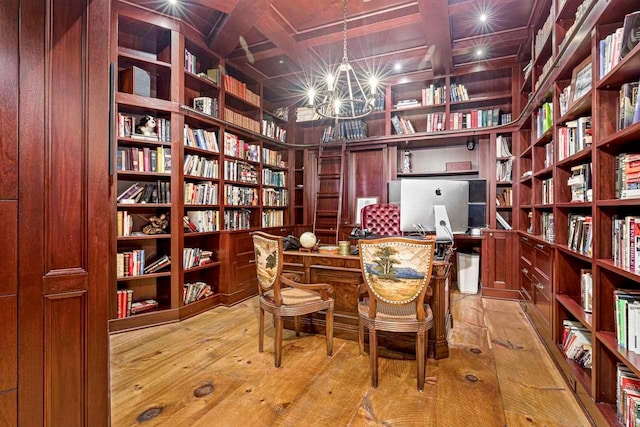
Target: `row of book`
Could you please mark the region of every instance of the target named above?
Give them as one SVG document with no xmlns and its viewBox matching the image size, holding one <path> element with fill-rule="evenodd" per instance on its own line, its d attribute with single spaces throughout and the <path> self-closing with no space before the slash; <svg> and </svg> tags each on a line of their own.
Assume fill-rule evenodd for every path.
<svg viewBox="0 0 640 427">
<path fill-rule="evenodd" d="M 591 117 L 581 117 L 576 120 L 568 121 L 562 126 L 558 127 L 558 160 L 560 161 L 577 153 L 590 146 L 592 139 Z"/>
<path fill-rule="evenodd" d="M 546 205 L 554 203 L 554 183 L 553 178 L 549 178 L 542 181 L 541 191 L 542 191 L 541 199 L 541 203 Z"/>
<path fill-rule="evenodd" d="M 193 283 L 185 283 L 183 286 L 183 301 L 185 305 L 208 297 L 213 295 L 214 293 L 209 285 L 203 282 L 197 282 Z"/>
<path fill-rule="evenodd" d="M 228 108 L 225 108 L 224 113 L 224 118 L 227 122 L 256 133 L 260 133 L 261 127 L 261 123 L 256 120 Z"/>
<path fill-rule="evenodd" d="M 139 276 L 147 274 L 151 274 L 157 272 L 170 264 L 170 258 L 165 254 L 150 264 L 146 266 L 145 254 L 145 250 L 141 249 L 118 253 L 117 256 L 116 263 L 117 277 L 121 278 L 122 277 Z"/>
<path fill-rule="evenodd" d="M 190 232 L 212 232 L 219 231 L 219 211 L 215 210 L 197 210 L 195 211 L 187 211 L 185 216 L 183 217 L 184 229 Z"/>
<path fill-rule="evenodd" d="M 256 188 L 235 186 L 233 185 L 225 185 L 224 203 L 227 205 L 240 206 L 258 206 L 258 189 Z"/>
<path fill-rule="evenodd" d="M 150 116 L 141 116 L 127 115 L 120 113 L 118 115 L 118 136 L 124 138 L 128 137 L 145 140 L 163 142 L 171 142 L 171 124 L 170 120 L 159 118 L 154 118 Z M 144 127 L 150 134 L 143 133 L 142 127 Z M 155 127 L 151 126 L 151 122 L 155 122 Z M 136 126 L 136 118 L 140 124 Z"/>
<path fill-rule="evenodd" d="M 541 216 L 541 234 L 544 240 L 550 243 L 554 243 L 555 239 L 554 228 L 554 214 L 549 212 L 543 212 Z"/>
<path fill-rule="evenodd" d="M 619 346 L 626 349 L 630 352 L 640 354 L 640 291 L 634 290 L 617 289 L 613 291 L 614 297 L 614 318 L 616 326 L 616 337 Z"/>
<path fill-rule="evenodd" d="M 513 204 L 513 192 L 511 188 L 505 188 L 501 192 L 496 194 L 496 205 L 499 206 L 512 206 Z"/>
<path fill-rule="evenodd" d="M 288 205 L 288 190 L 284 189 L 263 188 L 262 192 L 263 202 L 263 206 L 276 207 L 284 207 Z"/>
<path fill-rule="evenodd" d="M 213 252 L 209 250 L 204 250 L 200 248 L 191 248 L 185 247 L 183 250 L 183 268 L 186 270 L 192 268 L 201 266 L 212 263 Z"/>
<path fill-rule="evenodd" d="M 536 120 L 536 133 L 538 139 L 548 130 L 552 127 L 553 123 L 553 102 L 545 102 L 538 110 L 535 116 Z"/>
<path fill-rule="evenodd" d="M 117 291 L 117 318 L 125 318 L 134 315 L 154 310 L 158 307 L 157 301 L 150 299 L 143 300 L 135 302 L 132 301 L 133 297 L 133 289 L 122 289 Z"/>
<path fill-rule="evenodd" d="M 601 79 L 616 66 L 638 43 L 639 39 L 637 35 L 640 33 L 640 10 L 639 11 L 626 15 L 622 26 L 599 42 L 599 60 L 600 68 L 599 73 Z"/>
<path fill-rule="evenodd" d="M 502 158 L 511 157 L 513 156 L 511 149 L 512 142 L 511 137 L 500 135 L 496 136 L 496 157 Z"/>
<path fill-rule="evenodd" d="M 455 130 L 475 128 L 490 127 L 508 123 L 510 120 L 510 114 L 508 115 L 502 114 L 500 109 L 490 109 L 478 110 L 474 109 L 467 113 L 459 112 L 451 112 L 449 118 L 449 129 Z"/>
<path fill-rule="evenodd" d="M 247 87 L 246 83 L 242 82 L 228 74 L 224 76 L 224 88 L 226 92 L 231 94 L 238 98 L 245 100 L 245 101 L 257 106 L 260 106 L 261 102 L 260 96 L 249 89 Z"/>
<path fill-rule="evenodd" d="M 620 110 L 619 115 L 618 130 L 621 130 L 640 121 L 640 102 L 638 94 L 640 82 L 634 82 L 632 83 L 626 83 L 621 86 L 619 97 L 620 103 Z"/>
<path fill-rule="evenodd" d="M 251 144 L 239 138 L 237 135 L 225 132 L 224 135 L 224 155 L 239 158 L 250 161 L 259 162 L 260 160 L 260 146 L 256 144 Z"/>
<path fill-rule="evenodd" d="M 410 120 L 400 117 L 396 115 L 391 118 L 391 122 L 395 130 L 396 134 L 412 134 L 416 133 L 415 129 L 413 125 Z"/>
<path fill-rule="evenodd" d="M 184 175 L 197 176 L 199 177 L 217 179 L 219 176 L 219 164 L 217 159 L 211 159 L 197 155 L 185 154 L 183 170 Z"/>
<path fill-rule="evenodd" d="M 450 99 L 452 102 L 467 101 L 470 99 L 466 88 L 463 84 L 458 84 L 452 83 L 450 90 Z"/>
<path fill-rule="evenodd" d="M 581 306 L 586 313 L 592 313 L 593 305 L 593 278 L 591 269 L 581 269 L 580 281 L 581 287 Z"/>
<path fill-rule="evenodd" d="M 636 198 L 640 197 L 640 153 L 622 153 L 616 156 L 615 163 L 616 182 L 615 185 L 615 194 L 616 198 L 624 199 L 627 198 Z"/>
<path fill-rule="evenodd" d="M 512 225 L 498 212 L 496 212 L 496 218 L 497 222 L 502 228 L 506 230 L 510 230 L 512 229 Z"/>
<path fill-rule="evenodd" d="M 513 157 L 507 160 L 500 160 L 496 161 L 496 180 L 500 182 L 507 182 L 512 180 Z"/>
<path fill-rule="evenodd" d="M 554 145 L 553 141 L 552 141 L 544 145 L 545 154 L 544 159 L 544 167 L 546 168 L 554 164 Z"/>
<path fill-rule="evenodd" d="M 321 143 L 327 143 L 337 141 L 344 139 L 348 141 L 363 139 L 367 137 L 368 129 L 367 123 L 358 119 L 352 119 L 350 120 L 343 120 L 339 122 L 337 127 L 331 126 L 326 127 L 321 138 Z"/>
<path fill-rule="evenodd" d="M 560 117 L 564 116 L 568 111 L 572 103 L 572 85 L 568 84 L 570 85 L 565 86 L 559 95 L 559 99 L 558 106 L 560 114 Z"/>
<path fill-rule="evenodd" d="M 244 209 L 228 209 L 224 211 L 224 225 L 226 230 L 238 230 L 247 229 L 251 228 L 251 218 L 252 214 L 250 210 Z"/>
<path fill-rule="evenodd" d="M 209 205 L 218 204 L 218 185 L 210 182 L 192 183 L 188 183 L 184 182 L 184 205 Z"/>
<path fill-rule="evenodd" d="M 192 101 L 193 105 L 193 108 L 197 111 L 210 116 L 215 117 L 219 117 L 219 106 L 217 98 L 213 98 L 206 96 L 194 97 Z"/>
<path fill-rule="evenodd" d="M 140 148 L 136 147 L 121 147 L 117 149 L 116 160 L 116 169 L 119 171 L 131 171 L 144 172 L 167 173 L 171 171 L 171 149 L 160 147 L 153 148 L 145 147 Z"/>
<path fill-rule="evenodd" d="M 283 160 L 282 152 L 263 147 L 262 150 L 262 156 L 263 164 L 265 165 L 278 167 L 285 168 L 287 167 L 286 161 Z"/>
<path fill-rule="evenodd" d="M 569 214 L 567 222 L 568 226 L 568 232 L 567 245 L 572 250 L 587 256 L 592 256 L 592 239 L 593 235 L 592 218 L 590 215 L 574 214 Z"/>
<path fill-rule="evenodd" d="M 133 217 L 126 210 L 122 211 L 118 210 L 117 213 L 117 237 L 128 237 L 132 235 L 133 231 L 133 222 L 134 224 Z"/>
<path fill-rule="evenodd" d="M 578 165 L 571 167 L 571 172 L 572 174 L 567 181 L 567 185 L 569 186 L 571 193 L 571 202 L 592 202 L 591 163 L 587 164 Z"/>
<path fill-rule="evenodd" d="M 146 183 L 148 184 L 133 183 L 117 196 L 116 203 L 125 204 L 148 203 L 170 203 L 171 199 L 170 182 L 166 181 L 158 180 L 157 183 Z"/>
<path fill-rule="evenodd" d="M 555 16 L 554 11 L 552 7 L 543 25 L 537 32 L 535 37 L 534 46 L 534 58 L 537 58 L 540 54 L 550 36 L 553 27 Z"/>
<path fill-rule="evenodd" d="M 640 423 L 640 378 L 630 369 L 622 363 L 618 363 L 616 373 L 616 404 L 618 419 L 624 427 L 637 427 Z"/>
<path fill-rule="evenodd" d="M 562 349 L 568 359 L 572 360 L 585 369 L 591 369 L 592 365 L 592 335 L 590 330 L 577 321 L 567 320 L 563 320 L 563 324 Z"/>
<path fill-rule="evenodd" d="M 634 273 L 640 274 L 640 217 L 628 216 L 621 218 L 615 215 L 612 220 L 612 257 L 615 264 Z"/>
<path fill-rule="evenodd" d="M 190 52 L 185 48 L 184 66 L 185 70 L 190 72 L 194 74 L 197 74 L 197 58 L 194 54 Z"/>
<path fill-rule="evenodd" d="M 270 209 L 268 210 L 263 210 L 262 215 L 262 227 L 280 227 L 284 225 L 284 210 L 279 210 Z"/>
<path fill-rule="evenodd" d="M 284 171 L 276 171 L 266 168 L 262 169 L 262 181 L 263 185 L 267 185 L 279 187 L 286 187 L 286 176 Z"/>
<path fill-rule="evenodd" d="M 284 142 L 286 141 L 286 137 L 287 131 L 286 129 L 281 127 L 272 120 L 262 119 L 262 134 L 268 137 Z"/>
<path fill-rule="evenodd" d="M 218 153 L 219 149 L 216 132 L 202 129 L 192 129 L 189 125 L 185 124 L 184 129 L 184 142 L 186 146 L 197 148 L 211 152 Z"/>
<path fill-rule="evenodd" d="M 256 169 L 253 165 L 240 161 L 235 161 L 225 160 L 224 165 L 224 179 L 226 180 L 246 183 L 251 184 L 258 184 L 258 173 Z"/>
<path fill-rule="evenodd" d="M 584 0 L 581 4 L 577 6 L 575 14 L 572 20 L 568 21 L 572 22 L 568 29 L 567 29 L 561 42 L 558 51 L 563 51 L 566 44 L 571 40 L 573 40 L 572 36 L 575 30 L 582 25 L 581 19 L 587 12 L 591 10 L 592 3 L 598 0 Z M 557 10 L 562 10 L 564 4 L 567 0 L 562 0 L 559 4 Z"/>
<path fill-rule="evenodd" d="M 438 86 L 433 85 L 435 84 L 430 84 L 429 86 L 421 90 L 422 101 L 422 105 L 425 106 L 444 104 L 446 99 L 446 85 Z"/>
</svg>

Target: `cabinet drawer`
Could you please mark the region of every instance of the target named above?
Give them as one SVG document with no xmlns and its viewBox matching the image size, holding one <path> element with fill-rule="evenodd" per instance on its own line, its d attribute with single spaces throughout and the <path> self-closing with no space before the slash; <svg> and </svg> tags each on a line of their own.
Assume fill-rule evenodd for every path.
<svg viewBox="0 0 640 427">
<path fill-rule="evenodd" d="M 551 324 L 552 310 L 551 300 L 545 296 L 544 291 L 539 289 L 534 281 L 534 306 L 537 308 L 543 319 L 549 325 Z M 540 285 L 539 282 L 537 285 Z"/>
<path fill-rule="evenodd" d="M 535 243 L 535 270 L 538 275 L 543 279 L 550 283 L 551 282 L 552 274 L 553 250 L 547 245 L 540 243 Z"/>
<path fill-rule="evenodd" d="M 547 280 L 544 276 L 541 275 L 536 271 L 532 278 L 532 283 L 535 288 L 536 292 L 544 295 L 546 299 L 550 301 L 552 298 L 552 289 L 551 282 Z"/>
<path fill-rule="evenodd" d="M 268 233 L 274 235 L 283 236 L 294 235 L 294 231 L 293 227 L 275 227 L 273 228 L 269 228 L 264 231 Z"/>
<path fill-rule="evenodd" d="M 531 301 L 533 297 L 531 273 L 531 266 L 521 260 L 519 271 L 520 283 L 520 289 L 524 296 L 527 300 Z"/>
<path fill-rule="evenodd" d="M 520 236 L 520 256 L 521 260 L 526 261 L 530 266 L 533 262 L 533 258 L 534 254 L 533 247 L 531 243 L 529 238 L 525 236 Z"/>
</svg>

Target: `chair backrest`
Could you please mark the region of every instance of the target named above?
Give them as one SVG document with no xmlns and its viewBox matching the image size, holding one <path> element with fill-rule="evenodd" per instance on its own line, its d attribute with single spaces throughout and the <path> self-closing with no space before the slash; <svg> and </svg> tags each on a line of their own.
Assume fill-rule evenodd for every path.
<svg viewBox="0 0 640 427">
<path fill-rule="evenodd" d="M 391 236 L 396 236 L 401 235 L 400 224 L 400 209 L 398 205 L 392 204 L 373 204 L 362 207 L 361 216 L 362 228 L 370 231 L 372 235 Z"/>
<path fill-rule="evenodd" d="M 423 301 L 430 279 L 434 259 L 435 241 L 435 236 L 429 236 L 425 239 L 416 239 L 400 237 L 389 237 L 367 240 L 359 240 L 359 252 L 363 278 L 368 290 L 371 301 L 370 308 L 370 316 L 375 316 L 377 302 L 393 305 L 416 304 L 416 311 L 418 319 L 424 319 Z"/>
<path fill-rule="evenodd" d="M 280 301 L 279 294 L 280 289 L 279 282 L 283 266 L 283 258 L 282 239 L 278 236 L 271 235 L 263 232 L 254 232 L 252 235 L 254 247 L 255 259 L 257 273 L 258 289 L 261 294 L 273 289 L 276 301 Z"/>
</svg>

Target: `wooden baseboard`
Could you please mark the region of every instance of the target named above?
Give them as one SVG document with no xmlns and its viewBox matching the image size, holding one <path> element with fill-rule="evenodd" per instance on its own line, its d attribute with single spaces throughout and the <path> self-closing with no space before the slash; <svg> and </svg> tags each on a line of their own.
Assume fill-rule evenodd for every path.
<svg viewBox="0 0 640 427">
<path fill-rule="evenodd" d="M 523 298 L 519 290 L 506 289 L 486 288 L 483 287 L 481 291 L 481 296 L 485 298 L 491 298 L 511 300 L 522 300 Z"/>
</svg>

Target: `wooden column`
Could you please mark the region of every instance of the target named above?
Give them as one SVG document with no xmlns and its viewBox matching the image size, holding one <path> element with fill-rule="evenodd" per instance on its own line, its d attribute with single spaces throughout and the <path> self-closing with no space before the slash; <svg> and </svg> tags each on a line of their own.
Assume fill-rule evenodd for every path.
<svg viewBox="0 0 640 427">
<path fill-rule="evenodd" d="M 18 420 L 21 425 L 107 426 L 109 420 L 108 383 L 108 337 L 107 333 L 109 200 L 108 148 L 108 68 L 109 0 L 21 0 L 19 20 L 20 66 L 18 124 L 19 166 L 17 226 L 18 260 L 18 357 Z M 19 17 L 2 14 L 4 27 Z"/>
</svg>

